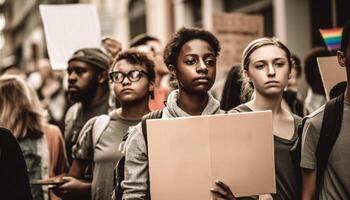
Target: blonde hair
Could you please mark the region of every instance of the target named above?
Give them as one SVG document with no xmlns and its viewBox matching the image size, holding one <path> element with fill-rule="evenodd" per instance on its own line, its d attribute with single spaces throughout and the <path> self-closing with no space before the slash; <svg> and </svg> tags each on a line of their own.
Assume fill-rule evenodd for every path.
<svg viewBox="0 0 350 200">
<path fill-rule="evenodd" d="M 25 81 L 18 76 L 10 75 L 4 75 L 0 77 L 0 120 L 2 125 L 11 130 L 17 139 L 20 140 L 26 137 L 36 138 L 41 137 L 43 133 L 42 130 L 44 119 L 43 115 L 44 111 L 40 104 L 39 100 L 34 90 L 27 85 Z"/>
<path fill-rule="evenodd" d="M 281 49 L 286 53 L 286 57 L 289 65 L 289 70 L 291 70 L 292 64 L 291 52 L 289 50 L 282 42 L 275 38 L 263 37 L 255 40 L 248 44 L 246 48 L 244 49 L 241 60 L 241 73 L 242 85 L 241 98 L 246 100 L 246 101 L 250 100 L 251 97 L 253 92 L 253 86 L 251 82 L 249 82 L 249 80 L 245 72 L 243 71 L 248 71 L 250 62 L 250 55 L 256 50 L 264 46 L 271 45 L 275 46 Z"/>
</svg>

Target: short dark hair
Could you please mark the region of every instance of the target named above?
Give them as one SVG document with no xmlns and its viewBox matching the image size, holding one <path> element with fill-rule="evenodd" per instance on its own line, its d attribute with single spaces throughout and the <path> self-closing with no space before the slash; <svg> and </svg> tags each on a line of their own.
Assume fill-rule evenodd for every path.
<svg viewBox="0 0 350 200">
<path fill-rule="evenodd" d="M 220 49 L 220 44 L 217 38 L 210 32 L 202 29 L 194 28 L 182 28 L 177 32 L 175 33 L 171 39 L 167 44 L 164 51 L 164 63 L 167 65 L 168 69 L 170 65 L 172 65 L 176 68 L 177 63 L 176 63 L 178 55 L 183 45 L 187 42 L 194 39 L 200 39 L 205 41 L 209 43 L 209 45 L 213 48 L 216 58 L 219 54 L 221 47 Z"/>
<path fill-rule="evenodd" d="M 141 34 L 136 36 L 131 40 L 129 47 L 130 45 L 130 48 L 136 47 L 141 45 L 145 45 L 148 41 L 158 41 L 159 43 L 159 39 L 156 38 L 152 36 L 145 34 Z"/>
<path fill-rule="evenodd" d="M 304 67 L 305 77 L 306 81 L 313 91 L 319 94 L 324 94 L 323 88 L 320 92 L 323 87 L 320 73 L 317 62 L 317 57 L 322 57 L 331 56 L 331 54 L 326 47 L 315 47 L 309 51 L 305 57 L 304 62 Z"/>
<path fill-rule="evenodd" d="M 135 49 L 129 49 L 122 52 L 120 52 L 113 62 L 111 69 L 112 70 L 113 70 L 117 62 L 121 60 L 125 60 L 129 63 L 133 65 L 137 65 L 144 66 L 147 68 L 147 76 L 150 81 L 154 81 L 155 79 L 154 65 L 155 65 L 152 59 L 148 57 L 145 53 L 138 51 Z"/>
<path fill-rule="evenodd" d="M 348 21 L 347 21 L 343 27 L 342 33 L 341 44 L 341 51 L 344 52 L 345 52 L 349 44 L 350 40 L 350 20 Z"/>
</svg>

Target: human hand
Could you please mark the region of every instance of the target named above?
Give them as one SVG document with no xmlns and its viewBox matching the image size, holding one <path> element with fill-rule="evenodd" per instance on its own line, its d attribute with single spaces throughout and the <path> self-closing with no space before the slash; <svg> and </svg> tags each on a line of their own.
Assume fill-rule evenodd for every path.
<svg viewBox="0 0 350 200">
<path fill-rule="evenodd" d="M 102 44 L 103 46 L 111 56 L 113 58 L 122 50 L 122 46 L 120 42 L 118 42 L 115 38 L 107 36 L 104 36 L 102 39 Z"/>
<path fill-rule="evenodd" d="M 65 183 L 59 186 L 52 188 L 53 193 L 59 197 L 65 199 L 75 199 L 79 197 L 87 197 L 90 195 L 91 187 L 91 183 L 81 181 L 73 177 L 62 177 L 62 180 L 66 182 Z"/>
<path fill-rule="evenodd" d="M 227 185 L 220 181 L 215 181 L 215 183 L 216 187 L 211 189 L 211 193 L 213 194 L 213 200 L 236 200 L 236 199 L 231 190 Z"/>
</svg>

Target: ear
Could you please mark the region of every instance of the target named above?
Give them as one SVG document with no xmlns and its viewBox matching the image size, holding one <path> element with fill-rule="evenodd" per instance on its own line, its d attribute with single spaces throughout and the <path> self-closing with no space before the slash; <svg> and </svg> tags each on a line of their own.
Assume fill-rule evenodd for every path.
<svg viewBox="0 0 350 200">
<path fill-rule="evenodd" d="M 101 85 L 102 84 L 106 81 L 108 81 L 108 70 L 105 70 L 101 72 L 98 76 L 98 81 Z"/>
<path fill-rule="evenodd" d="M 337 53 L 338 62 L 341 67 L 346 67 L 346 65 L 345 56 L 343 52 L 338 50 Z"/>
</svg>

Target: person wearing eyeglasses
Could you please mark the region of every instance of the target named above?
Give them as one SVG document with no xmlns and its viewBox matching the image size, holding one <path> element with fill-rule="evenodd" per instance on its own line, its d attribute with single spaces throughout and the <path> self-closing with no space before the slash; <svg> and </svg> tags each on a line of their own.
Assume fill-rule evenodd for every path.
<svg viewBox="0 0 350 200">
<path fill-rule="evenodd" d="M 118 148 L 129 127 L 135 125 L 141 121 L 142 116 L 150 112 L 148 104 L 150 95 L 153 95 L 153 86 L 155 77 L 154 66 L 154 62 L 145 54 L 134 49 L 130 49 L 118 54 L 113 63 L 109 74 L 109 78 L 112 83 L 114 92 L 117 99 L 120 103 L 121 107 L 109 113 L 109 120 L 108 124 L 99 137 L 96 144 L 93 143 L 94 126 L 99 126 L 97 117 L 90 119 L 84 126 L 79 135 L 78 141 L 72 150 L 73 162 L 69 174 L 70 177 L 63 177 L 67 182 L 56 189 L 64 199 L 76 199 L 72 194 L 70 197 L 70 190 L 79 187 L 86 188 L 80 191 L 87 192 L 91 192 L 91 200 L 101 200 L 110 199 L 113 188 L 113 170 L 122 155 Z M 92 182 L 81 184 L 79 179 L 83 178 L 85 167 L 92 162 L 94 163 Z"/>
</svg>

